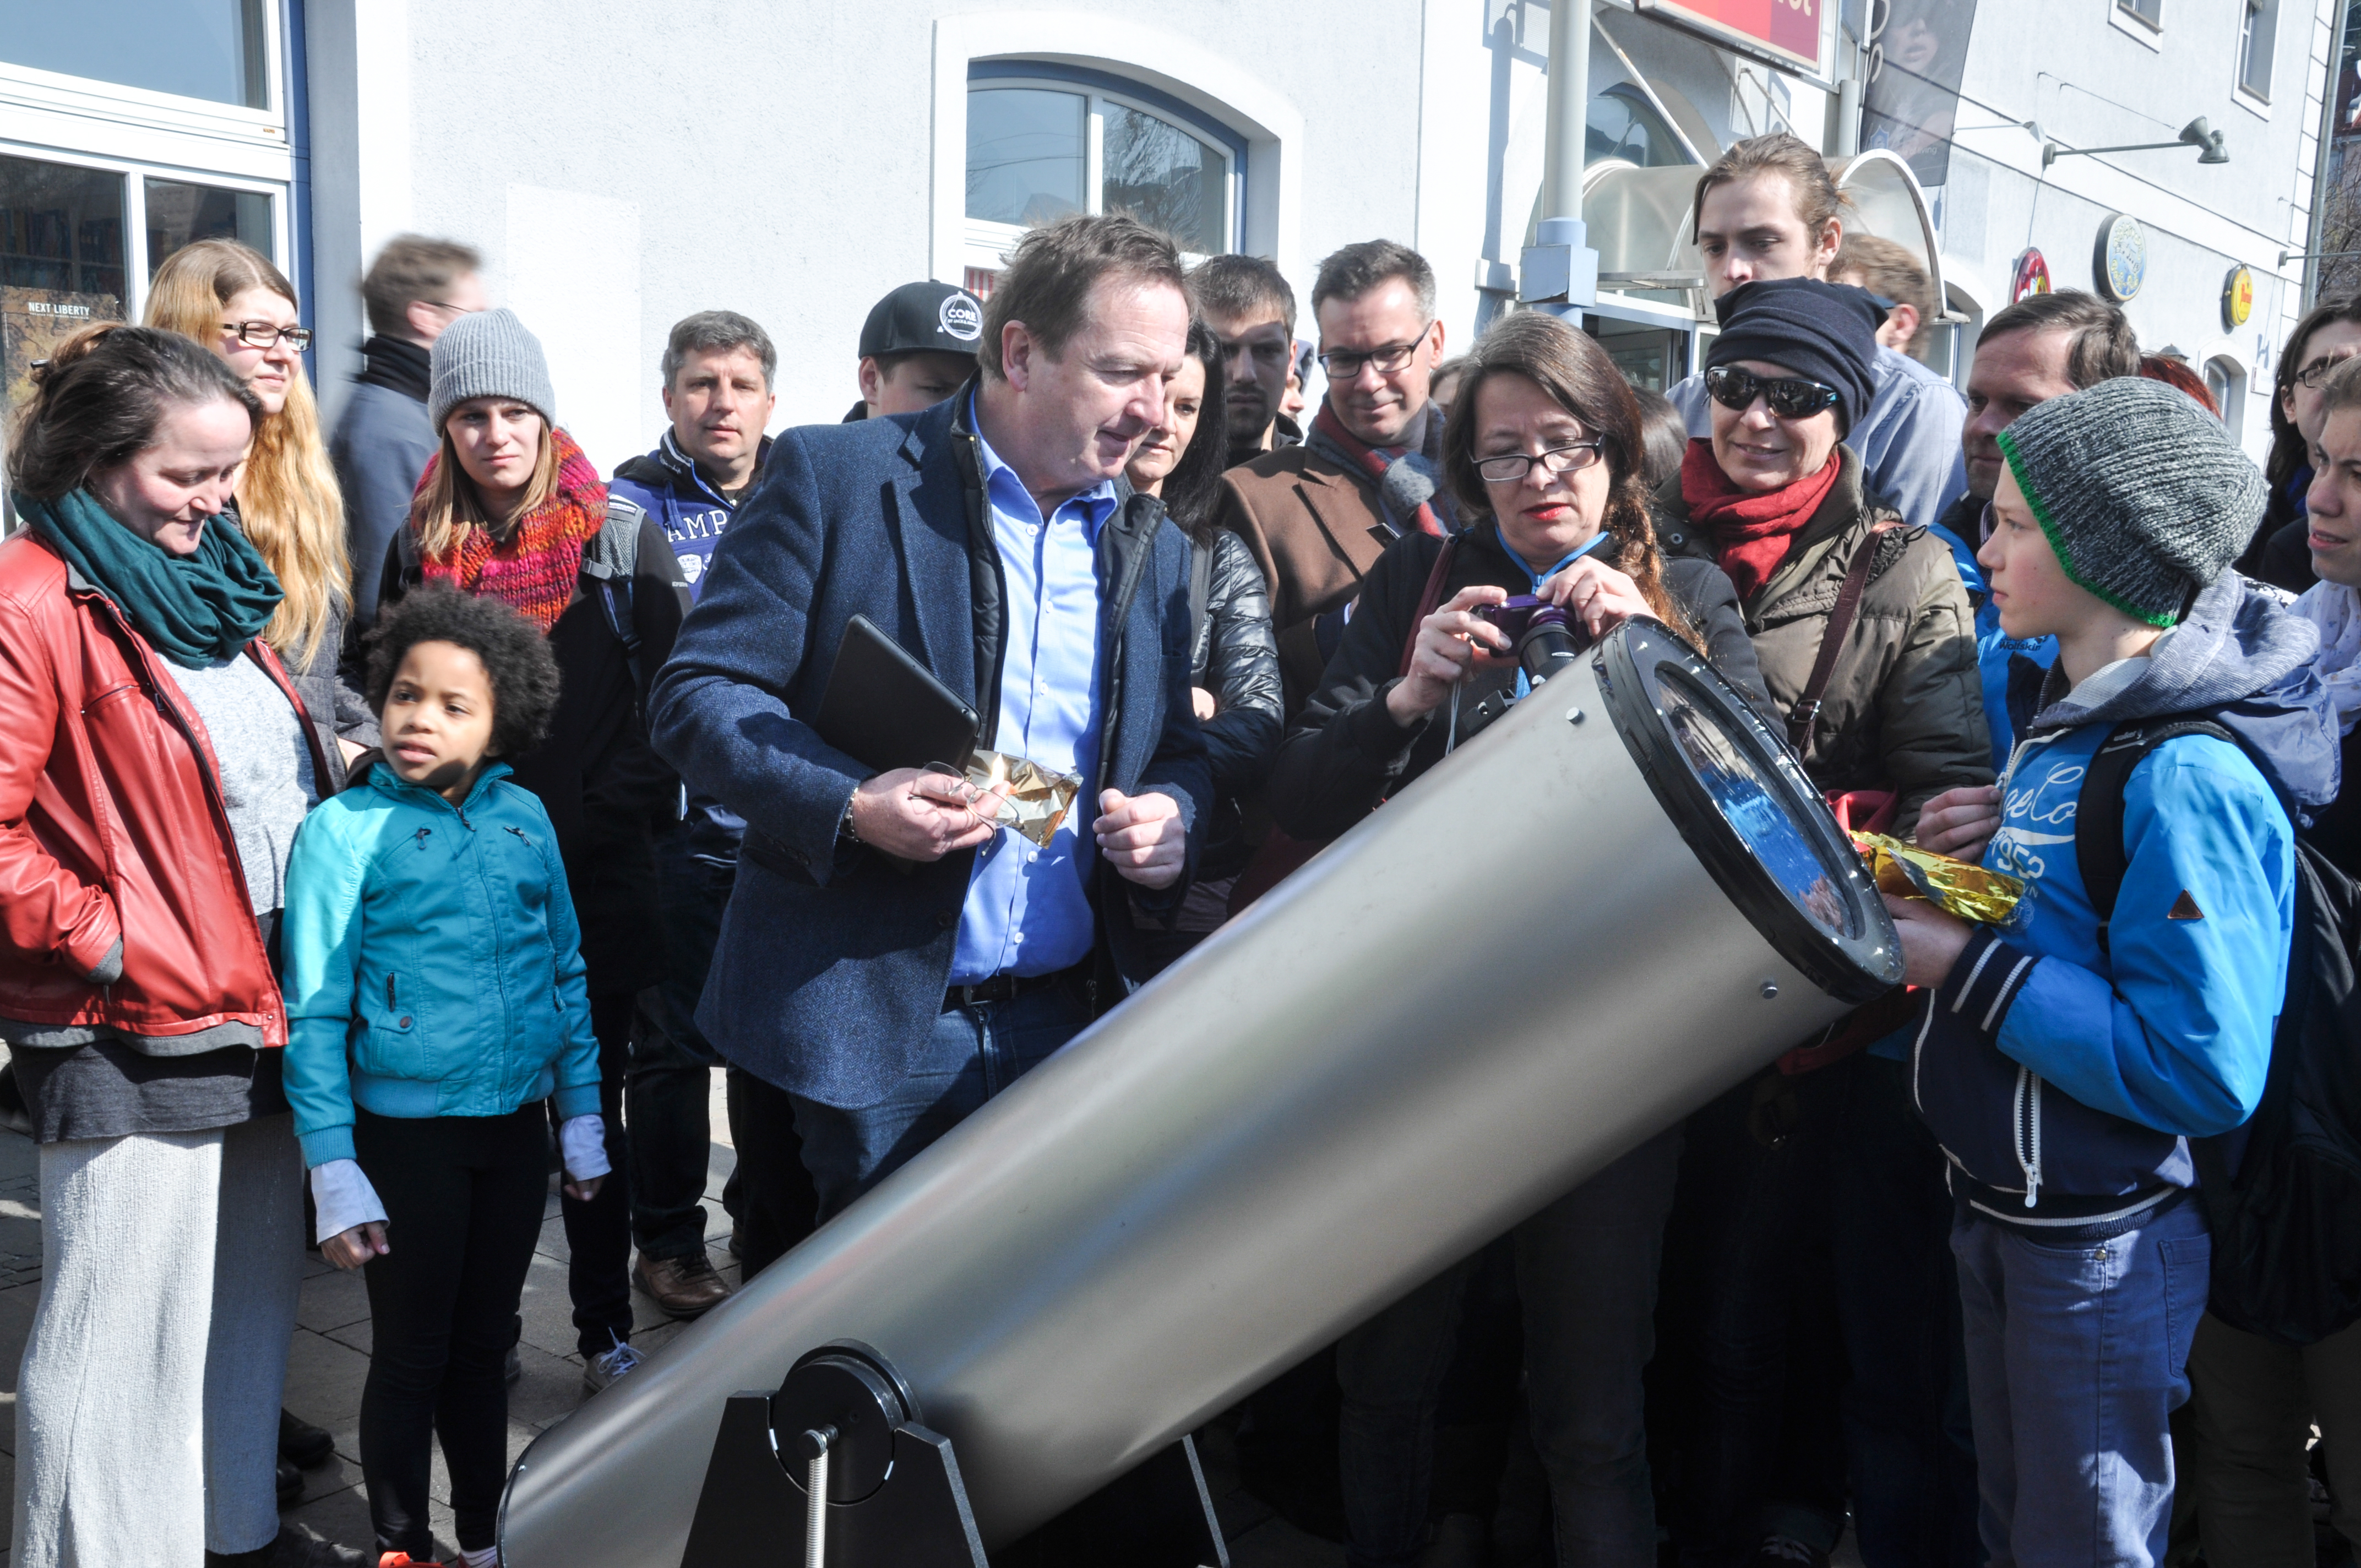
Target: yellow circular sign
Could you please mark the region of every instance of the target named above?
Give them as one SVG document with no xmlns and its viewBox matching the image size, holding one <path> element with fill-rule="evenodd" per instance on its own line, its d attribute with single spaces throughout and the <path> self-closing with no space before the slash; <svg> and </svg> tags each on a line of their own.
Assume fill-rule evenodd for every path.
<svg viewBox="0 0 2361 1568">
<path fill-rule="evenodd" d="M 2225 330 L 2235 329 L 2246 323 L 2251 316 L 2254 298 L 2254 278 L 2249 269 L 2242 265 L 2231 269 L 2225 280 L 2222 302 L 2222 315 Z"/>
</svg>

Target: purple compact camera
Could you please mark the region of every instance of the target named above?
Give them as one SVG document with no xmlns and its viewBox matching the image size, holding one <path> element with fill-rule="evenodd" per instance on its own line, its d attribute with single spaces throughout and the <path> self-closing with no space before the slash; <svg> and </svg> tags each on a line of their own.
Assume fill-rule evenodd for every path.
<svg viewBox="0 0 2361 1568">
<path fill-rule="evenodd" d="M 1501 631 L 1512 645 L 1522 636 L 1537 611 L 1552 608 L 1547 600 L 1532 595 L 1522 595 L 1510 598 L 1501 604 L 1476 606 L 1469 610 L 1472 615 L 1491 624 Z"/>
</svg>

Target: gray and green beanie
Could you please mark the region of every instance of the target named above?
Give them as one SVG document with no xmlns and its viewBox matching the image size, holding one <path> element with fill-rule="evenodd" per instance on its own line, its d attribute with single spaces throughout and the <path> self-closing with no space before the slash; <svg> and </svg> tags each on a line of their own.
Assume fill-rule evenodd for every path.
<svg viewBox="0 0 2361 1568">
<path fill-rule="evenodd" d="M 2157 380 L 2122 377 L 2033 407 L 1996 436 L 2002 453 L 2070 580 L 2117 609 L 2159 628 L 2175 625 L 2195 595 L 2228 567 L 2253 536 L 2267 504 L 2268 488 L 2263 476 L 2215 418 L 2186 393 Z"/>
</svg>

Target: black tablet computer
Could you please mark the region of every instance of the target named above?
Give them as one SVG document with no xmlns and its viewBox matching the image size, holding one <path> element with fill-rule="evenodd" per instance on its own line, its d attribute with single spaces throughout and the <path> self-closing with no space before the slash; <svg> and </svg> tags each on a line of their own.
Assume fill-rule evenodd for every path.
<svg viewBox="0 0 2361 1568">
<path fill-rule="evenodd" d="M 842 634 L 832 672 L 813 726 L 823 740 L 877 773 L 939 763 L 962 772 L 978 739 L 980 716 L 904 648 L 863 616 L 854 615 Z"/>
</svg>

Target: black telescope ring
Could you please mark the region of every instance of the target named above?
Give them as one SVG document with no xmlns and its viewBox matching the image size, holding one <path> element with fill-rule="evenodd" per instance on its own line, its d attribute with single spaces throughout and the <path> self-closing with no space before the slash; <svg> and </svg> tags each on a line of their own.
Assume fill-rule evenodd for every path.
<svg viewBox="0 0 2361 1568">
<path fill-rule="evenodd" d="M 1720 673 L 1658 620 L 1635 617 L 1595 644 L 1592 665 L 1608 713 L 1662 807 L 1710 875 L 1780 956 L 1829 995 L 1857 1004 L 1870 1002 L 1903 981 L 1899 938 L 1867 868 L 1827 807 L 1822 795 L 1761 714 Z M 1770 790 L 1849 911 L 1848 932 L 1837 933 L 1808 916 L 1747 843 L 1686 758 L 1663 709 L 1668 688 L 1710 714 L 1721 737 L 1742 750 L 1755 783 Z"/>
</svg>

